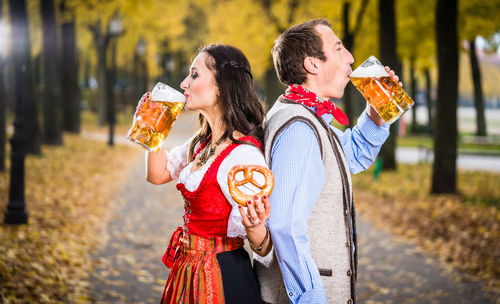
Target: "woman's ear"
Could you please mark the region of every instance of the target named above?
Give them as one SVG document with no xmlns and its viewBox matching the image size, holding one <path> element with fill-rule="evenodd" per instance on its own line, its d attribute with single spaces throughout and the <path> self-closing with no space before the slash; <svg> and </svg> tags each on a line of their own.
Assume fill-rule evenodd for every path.
<svg viewBox="0 0 500 304">
<path fill-rule="evenodd" d="M 318 66 L 316 61 L 318 60 L 317 58 L 313 57 L 305 57 L 304 60 L 303 65 L 304 63 L 304 69 L 309 73 L 314 75 L 318 73 Z"/>
</svg>

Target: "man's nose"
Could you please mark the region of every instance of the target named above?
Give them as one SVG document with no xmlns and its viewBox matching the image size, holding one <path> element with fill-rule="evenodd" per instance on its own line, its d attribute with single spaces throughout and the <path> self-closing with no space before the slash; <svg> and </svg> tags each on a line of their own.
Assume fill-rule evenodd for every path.
<svg viewBox="0 0 500 304">
<path fill-rule="evenodd" d="M 346 49 L 347 53 L 347 56 L 349 65 L 352 65 L 354 63 L 354 59 L 351 53 L 347 50 Z"/>
</svg>

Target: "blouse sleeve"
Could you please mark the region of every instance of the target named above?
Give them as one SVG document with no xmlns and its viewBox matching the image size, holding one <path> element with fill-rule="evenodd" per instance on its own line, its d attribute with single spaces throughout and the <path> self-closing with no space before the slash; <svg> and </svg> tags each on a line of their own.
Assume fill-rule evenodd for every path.
<svg viewBox="0 0 500 304">
<path fill-rule="evenodd" d="M 217 180 L 222 191 L 225 197 L 233 207 L 228 222 L 228 226 L 227 237 L 237 237 L 246 238 L 246 232 L 242 223 L 242 219 L 238 209 L 238 204 L 234 201 L 229 192 L 227 177 L 230 170 L 237 165 L 258 165 L 267 167 L 263 153 L 256 147 L 247 144 L 242 144 L 235 148 L 222 162 L 217 174 Z M 243 187 L 239 189 L 247 194 L 254 194 L 259 192 L 261 190 L 251 185 L 247 187 Z M 259 184 L 263 184 L 265 180 L 261 174 L 255 174 L 254 177 Z M 246 213 L 246 207 L 244 207 L 245 211 Z"/>
<path fill-rule="evenodd" d="M 188 160 L 189 148 L 190 144 L 196 135 L 195 135 L 190 138 L 183 144 L 179 146 L 173 147 L 170 151 L 166 152 L 167 156 L 167 161 L 166 168 L 170 173 L 173 180 L 177 182 L 181 171 L 188 164 Z"/>
</svg>

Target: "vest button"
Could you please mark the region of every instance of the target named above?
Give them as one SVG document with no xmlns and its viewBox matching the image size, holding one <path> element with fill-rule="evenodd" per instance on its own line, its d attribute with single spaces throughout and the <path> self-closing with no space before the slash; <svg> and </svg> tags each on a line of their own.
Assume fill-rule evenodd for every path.
<svg viewBox="0 0 500 304">
<path fill-rule="evenodd" d="M 347 209 L 345 209 L 344 212 L 345 215 L 348 215 L 349 214 L 349 210 Z"/>
<path fill-rule="evenodd" d="M 289 296 L 293 296 L 293 292 L 291 292 L 290 291 Z"/>
<path fill-rule="evenodd" d="M 347 272 L 347 276 L 351 276 L 352 275 L 352 271 L 350 268 Z"/>
<path fill-rule="evenodd" d="M 346 245 L 347 248 L 351 247 L 350 246 L 350 241 L 347 241 L 345 245 Z"/>
<path fill-rule="evenodd" d="M 353 304 L 353 300 L 351 299 L 350 299 L 346 302 L 349 304 Z"/>
</svg>

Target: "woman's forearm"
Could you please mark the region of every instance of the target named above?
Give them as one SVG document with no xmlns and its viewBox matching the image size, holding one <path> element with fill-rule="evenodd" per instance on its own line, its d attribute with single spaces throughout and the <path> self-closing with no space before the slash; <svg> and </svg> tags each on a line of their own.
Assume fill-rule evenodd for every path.
<svg viewBox="0 0 500 304">
<path fill-rule="evenodd" d="M 167 161 L 167 155 L 164 150 L 163 145 L 157 154 L 150 152 L 146 152 L 146 180 L 153 184 L 163 184 L 172 181 L 171 173 L 166 169 Z"/>
</svg>

